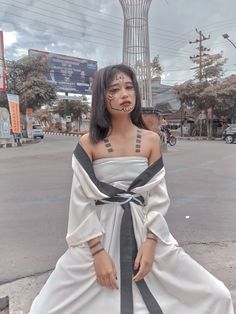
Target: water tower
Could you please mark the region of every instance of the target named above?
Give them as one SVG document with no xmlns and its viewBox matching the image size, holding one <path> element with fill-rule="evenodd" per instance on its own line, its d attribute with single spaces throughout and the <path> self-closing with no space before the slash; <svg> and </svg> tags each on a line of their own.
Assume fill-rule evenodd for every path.
<svg viewBox="0 0 236 314">
<path fill-rule="evenodd" d="M 150 55 L 149 42 L 148 19 L 148 14 L 150 5 L 152 0 L 119 0 L 122 7 L 124 16 L 123 45 L 123 63 L 130 65 L 134 69 L 136 73 L 140 88 L 142 99 L 142 107 L 152 107 L 151 77 L 150 72 Z"/>
</svg>

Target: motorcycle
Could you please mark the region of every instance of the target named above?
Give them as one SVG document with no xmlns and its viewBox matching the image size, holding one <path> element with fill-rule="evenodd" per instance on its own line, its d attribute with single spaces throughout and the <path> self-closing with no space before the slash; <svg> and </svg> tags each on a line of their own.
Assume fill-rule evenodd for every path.
<svg viewBox="0 0 236 314">
<path fill-rule="evenodd" d="M 168 145 L 172 146 L 176 145 L 177 140 L 176 138 L 171 132 L 169 128 L 166 127 L 162 129 L 162 132 L 164 132 L 166 136 L 166 140 L 167 144 L 170 144 Z"/>
</svg>

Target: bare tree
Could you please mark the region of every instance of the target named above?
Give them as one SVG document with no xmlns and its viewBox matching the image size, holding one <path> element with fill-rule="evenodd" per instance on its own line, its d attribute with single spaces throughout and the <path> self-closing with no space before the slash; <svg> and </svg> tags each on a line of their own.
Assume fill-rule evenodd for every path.
<svg viewBox="0 0 236 314">
<path fill-rule="evenodd" d="M 163 72 L 163 69 L 161 65 L 160 66 L 159 56 L 155 56 L 151 62 L 150 64 L 151 68 L 151 78 L 160 77 L 160 76 Z"/>
</svg>

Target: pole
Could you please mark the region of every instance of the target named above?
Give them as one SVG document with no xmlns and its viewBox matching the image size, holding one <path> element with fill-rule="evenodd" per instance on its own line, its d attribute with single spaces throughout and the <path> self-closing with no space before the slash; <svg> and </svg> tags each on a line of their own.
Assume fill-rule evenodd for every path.
<svg viewBox="0 0 236 314">
<path fill-rule="evenodd" d="M 233 42 L 229 39 L 229 35 L 226 33 L 227 34 L 223 34 L 222 37 L 227 40 L 232 44 L 235 49 L 236 49 L 236 46 L 234 42 Z"/>
<path fill-rule="evenodd" d="M 201 83 L 203 76 L 203 68 L 204 66 L 202 60 L 203 56 L 204 56 L 208 55 L 202 52 L 206 50 L 208 51 L 211 49 L 208 49 L 202 46 L 202 42 L 206 40 L 210 39 L 210 34 L 208 37 L 204 36 L 201 30 L 199 32 L 197 28 L 196 31 L 199 36 L 199 40 L 198 38 L 193 42 L 194 41 L 189 41 L 190 45 L 191 44 L 199 43 L 199 48 L 198 46 L 199 53 L 198 55 L 190 56 L 190 59 L 192 59 L 194 63 L 194 59 L 199 58 L 199 66 L 200 67 L 196 67 L 197 70 L 199 68 L 199 80 Z M 193 69 L 195 69 L 194 67 Z"/>
<path fill-rule="evenodd" d="M 201 83 L 202 79 L 202 31 L 199 31 L 199 52 L 200 56 L 199 67 L 199 80 Z"/>
<path fill-rule="evenodd" d="M 232 122 L 235 123 L 236 121 L 236 102 L 235 101 L 233 108 L 232 113 L 233 119 L 232 117 Z M 230 42 L 235 49 L 236 49 L 236 44 L 232 41 L 229 39 L 229 35 L 226 33 L 222 35 L 222 37 Z"/>
<path fill-rule="evenodd" d="M 65 115 L 67 120 L 68 113 L 69 109 L 68 111 L 69 107 L 68 109 L 69 105 L 68 101 L 69 103 L 68 99 L 65 99 Z M 70 125 L 69 121 L 68 123 L 66 119 L 66 131 L 68 134 L 69 131 Z M 68 92 L 65 92 L 65 96 L 68 96 Z"/>
</svg>

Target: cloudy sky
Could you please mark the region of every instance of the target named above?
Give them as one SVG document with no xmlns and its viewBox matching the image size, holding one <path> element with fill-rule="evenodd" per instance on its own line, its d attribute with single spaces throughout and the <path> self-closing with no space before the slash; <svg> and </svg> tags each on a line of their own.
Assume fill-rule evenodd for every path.
<svg viewBox="0 0 236 314">
<path fill-rule="evenodd" d="M 4 31 L 5 58 L 10 60 L 17 59 L 27 54 L 28 49 L 46 50 L 52 52 L 97 60 L 99 67 L 121 62 L 122 56 L 123 14 L 119 0 L 16 0 L 0 0 L 0 30 Z M 196 44 L 189 44 L 189 41 L 195 41 L 198 36 L 195 29 L 201 30 L 206 37 L 210 34 L 210 39 L 203 42 L 204 46 L 211 49 L 211 53 L 223 52 L 224 57 L 228 58 L 225 68 L 225 75 L 236 73 L 236 48 L 221 36 L 227 32 L 230 38 L 236 45 L 236 0 L 152 0 L 149 13 L 150 52 L 151 56 L 159 55 L 161 65 L 165 69 L 161 80 L 165 84 L 172 85 L 192 78 L 193 72 L 190 68 L 194 66 L 188 57 L 197 53 Z"/>
</svg>

